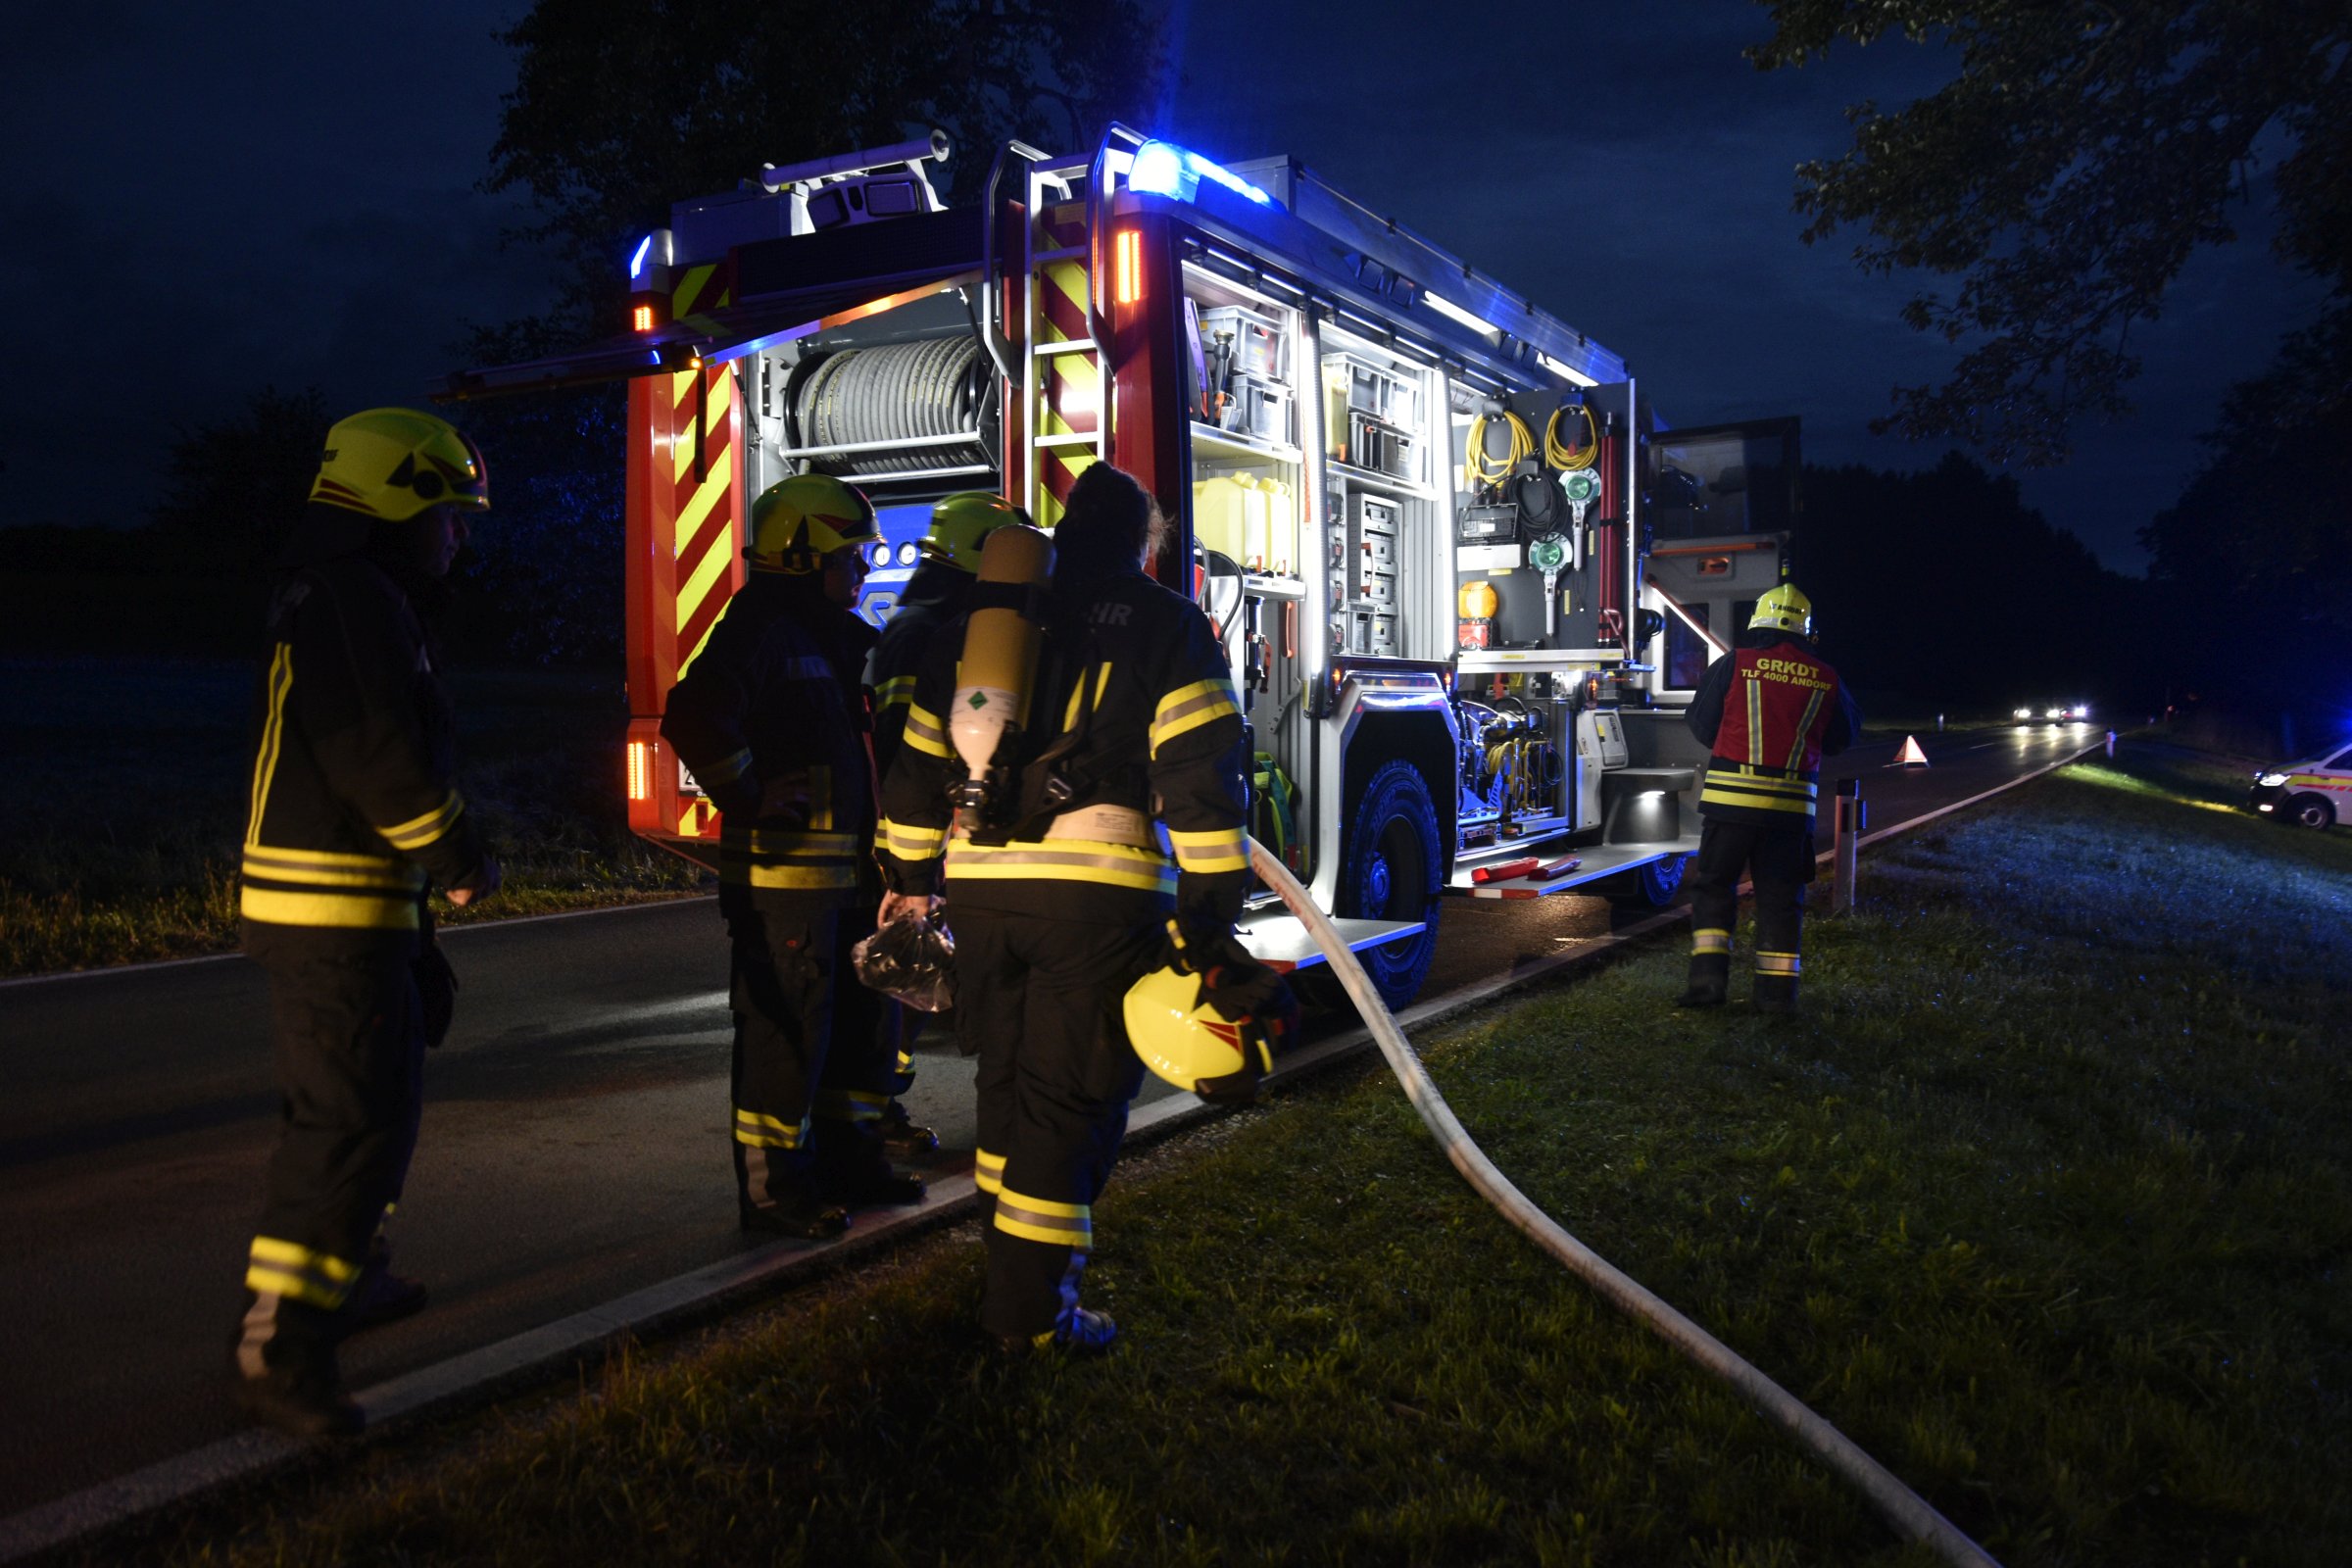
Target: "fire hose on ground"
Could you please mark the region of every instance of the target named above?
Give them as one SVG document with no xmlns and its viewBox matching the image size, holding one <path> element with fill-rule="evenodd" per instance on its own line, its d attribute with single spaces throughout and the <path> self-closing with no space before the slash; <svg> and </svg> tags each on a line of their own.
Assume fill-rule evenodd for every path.
<svg viewBox="0 0 2352 1568">
<path fill-rule="evenodd" d="M 1750 1406 L 1864 1495 L 1900 1536 L 1930 1545 L 1944 1561 L 1972 1568 L 1999 1568 L 1995 1559 L 1841 1432 L 1678 1310 L 1595 1253 L 1530 1200 L 1486 1157 L 1449 1108 L 1346 942 L 1280 859 L 1251 838 L 1251 868 L 1303 924 L 1360 1012 L 1384 1056 L 1420 1117 L 1455 1168 L 1500 1214 L 1612 1305 L 1656 1334 L 1740 1395 Z"/>
</svg>

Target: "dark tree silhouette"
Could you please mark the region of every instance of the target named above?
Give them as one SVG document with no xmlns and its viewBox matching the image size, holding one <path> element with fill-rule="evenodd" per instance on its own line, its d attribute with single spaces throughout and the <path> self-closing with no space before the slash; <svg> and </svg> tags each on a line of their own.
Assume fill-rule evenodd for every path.
<svg viewBox="0 0 2352 1568">
<path fill-rule="evenodd" d="M 1798 66 L 1844 40 L 1863 45 L 1898 37 L 1954 50 L 1959 74 L 1944 87 L 1889 114 L 1867 102 L 1852 109 L 1854 146 L 1840 158 L 1799 166 L 1796 203 L 1808 244 L 1850 226 L 1866 230 L 1854 258 L 1866 271 L 1925 271 L 1957 280 L 1952 290 L 1924 289 L 1904 308 L 1904 319 L 1966 350 L 1944 385 L 1901 387 L 1884 428 L 1922 438 L 1964 437 L 1998 461 L 2061 461 L 2076 418 L 2121 412 L 2138 366 L 2129 339 L 2134 323 L 2152 318 L 2192 252 L 2236 237 L 2230 212 L 2269 151 L 2280 255 L 2333 288 L 2289 354 L 2341 353 L 2352 336 L 2352 7 L 2335 0 L 1762 0 L 1774 19 L 1774 36 L 1747 52 L 1761 70 Z"/>
</svg>

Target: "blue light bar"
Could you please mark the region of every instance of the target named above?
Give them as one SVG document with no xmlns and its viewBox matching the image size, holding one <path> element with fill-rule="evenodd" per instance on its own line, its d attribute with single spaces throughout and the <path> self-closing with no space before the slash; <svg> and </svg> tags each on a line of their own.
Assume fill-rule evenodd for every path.
<svg viewBox="0 0 2352 1568">
<path fill-rule="evenodd" d="M 1201 155 L 1160 140 L 1152 140 L 1137 150 L 1127 181 L 1130 190 L 1191 201 L 1200 180 L 1204 177 L 1259 205 L 1273 206 L 1271 195 Z"/>
<path fill-rule="evenodd" d="M 650 232 L 639 244 L 630 262 L 629 274 L 633 279 L 640 275 L 654 237 Z"/>
</svg>

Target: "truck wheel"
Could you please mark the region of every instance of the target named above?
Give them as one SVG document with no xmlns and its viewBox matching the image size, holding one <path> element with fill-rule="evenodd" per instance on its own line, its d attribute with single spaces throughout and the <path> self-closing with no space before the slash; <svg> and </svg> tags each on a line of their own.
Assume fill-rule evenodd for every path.
<svg viewBox="0 0 2352 1568">
<path fill-rule="evenodd" d="M 1689 859 L 1687 856 L 1669 855 L 1607 881 L 1606 893 L 1613 901 L 1638 908 L 1662 909 L 1670 906 L 1679 894 Z"/>
<path fill-rule="evenodd" d="M 1443 872 L 1442 847 L 1437 815 L 1421 773 L 1409 762 L 1399 760 L 1383 764 L 1368 780 L 1351 819 L 1337 902 L 1340 916 L 1426 922 L 1421 933 L 1358 953 L 1359 960 L 1391 1010 L 1405 1006 L 1420 990 L 1436 950 Z"/>
<path fill-rule="evenodd" d="M 2333 825 L 2335 817 L 2332 806 L 2323 797 L 2316 795 L 2303 795 L 2290 802 L 2286 815 L 2295 825 L 2323 831 Z"/>
</svg>

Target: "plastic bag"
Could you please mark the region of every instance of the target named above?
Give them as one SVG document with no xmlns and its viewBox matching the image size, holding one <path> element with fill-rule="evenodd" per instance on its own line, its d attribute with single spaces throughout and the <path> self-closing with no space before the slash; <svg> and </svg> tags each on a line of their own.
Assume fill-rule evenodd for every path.
<svg viewBox="0 0 2352 1568">
<path fill-rule="evenodd" d="M 955 944 L 949 931 L 918 914 L 907 914 L 881 927 L 854 946 L 852 956 L 856 974 L 861 983 L 918 1009 L 937 1013 L 955 1004 L 954 965 Z"/>
</svg>

